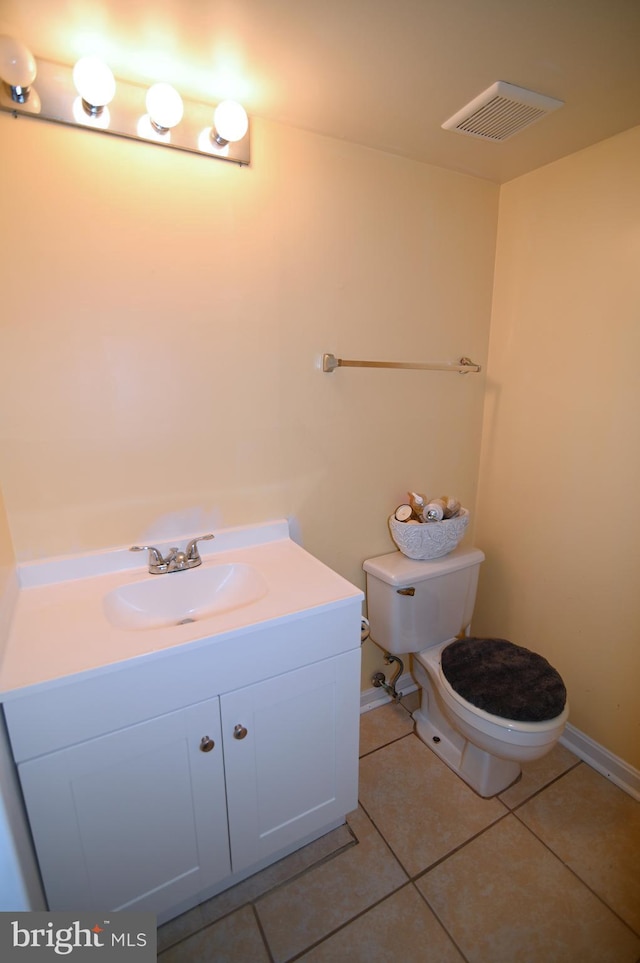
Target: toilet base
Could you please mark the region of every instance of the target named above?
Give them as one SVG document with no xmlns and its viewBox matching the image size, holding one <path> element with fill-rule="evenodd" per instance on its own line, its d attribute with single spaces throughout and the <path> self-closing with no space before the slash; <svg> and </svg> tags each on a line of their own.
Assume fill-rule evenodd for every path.
<svg viewBox="0 0 640 963">
<path fill-rule="evenodd" d="M 428 746 L 481 797 L 488 798 L 504 791 L 518 779 L 521 773 L 520 763 L 515 760 L 501 758 L 473 744 L 460 732 L 452 726 L 425 667 L 414 658 L 413 674 L 421 689 L 421 707 L 412 713 L 418 737 Z"/>
<path fill-rule="evenodd" d="M 413 713 L 416 735 L 437 754 L 449 768 L 459 776 L 479 795 L 484 798 L 492 797 L 504 791 L 518 779 L 521 773 L 521 767 L 517 762 L 498 758 L 472 744 L 453 729 L 443 719 L 444 725 L 435 725 L 431 715 L 428 716 L 419 708 Z"/>
</svg>

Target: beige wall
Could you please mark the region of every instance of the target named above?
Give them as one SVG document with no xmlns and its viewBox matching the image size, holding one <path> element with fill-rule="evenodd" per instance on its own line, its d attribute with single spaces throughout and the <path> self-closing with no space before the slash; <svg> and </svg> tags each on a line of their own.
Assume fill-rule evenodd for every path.
<svg viewBox="0 0 640 963">
<path fill-rule="evenodd" d="M 2 596 L 5 585 L 15 567 L 15 562 L 13 550 L 5 509 L 4 501 L 0 490 L 0 596 Z"/>
<path fill-rule="evenodd" d="M 475 538 L 488 556 L 482 570 L 474 630 L 503 635 L 544 653 L 562 673 L 568 685 L 572 724 L 632 765 L 640 768 L 640 428 L 640 165 L 640 127 L 504 185 L 501 191 L 495 287 Z"/>
<path fill-rule="evenodd" d="M 5 510 L 4 501 L 0 489 L 0 653 L 2 651 L 13 611 L 17 588 L 16 570 L 14 553 Z"/>
<path fill-rule="evenodd" d="M 455 492 L 470 507 L 475 502 L 485 375 L 358 370 L 322 374 L 317 365 L 324 351 L 345 357 L 451 362 L 464 353 L 484 363 L 488 345 L 498 194 L 496 185 L 356 146 L 261 122 L 254 123 L 252 167 L 246 169 L 194 156 L 1 114 L 2 169 L 0 198 L 6 230 L 0 234 L 3 303 L 0 362 L 0 480 L 17 557 L 26 560 L 285 516 L 294 518 L 306 548 L 363 588 L 362 560 L 393 549 L 385 519 L 410 488 Z M 369 642 L 365 650 L 363 686 L 382 663 L 380 652 Z"/>
</svg>

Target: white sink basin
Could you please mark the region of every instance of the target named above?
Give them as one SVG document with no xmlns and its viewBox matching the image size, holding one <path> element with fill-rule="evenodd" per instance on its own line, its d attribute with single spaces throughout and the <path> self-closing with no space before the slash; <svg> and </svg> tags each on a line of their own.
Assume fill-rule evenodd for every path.
<svg viewBox="0 0 640 963">
<path fill-rule="evenodd" d="M 166 575 L 149 575 L 145 579 L 113 589 L 104 599 L 104 607 L 108 619 L 115 627 L 125 629 L 150 629 L 204 620 L 215 615 L 252 604 L 267 595 L 267 584 L 259 571 L 249 564 L 237 563 L 212 565 Z"/>
</svg>

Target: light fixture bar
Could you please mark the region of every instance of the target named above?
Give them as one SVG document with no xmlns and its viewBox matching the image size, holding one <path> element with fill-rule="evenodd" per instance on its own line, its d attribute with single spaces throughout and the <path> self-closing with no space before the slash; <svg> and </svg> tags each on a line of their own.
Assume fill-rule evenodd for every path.
<svg viewBox="0 0 640 963">
<path fill-rule="evenodd" d="M 219 146 L 211 136 L 215 103 L 210 105 L 184 100 L 184 114 L 181 121 L 166 134 L 156 133 L 151 124 L 141 125 L 140 120 L 147 116 L 146 97 L 148 87 L 118 80 L 115 96 L 108 106 L 108 116 L 92 116 L 83 111 L 73 80 L 73 68 L 48 61 L 37 59 L 37 75 L 30 96 L 24 103 L 16 103 L 0 81 L 0 109 L 21 116 L 39 119 L 190 152 L 243 165 L 250 164 L 250 130 L 238 141 Z"/>
</svg>

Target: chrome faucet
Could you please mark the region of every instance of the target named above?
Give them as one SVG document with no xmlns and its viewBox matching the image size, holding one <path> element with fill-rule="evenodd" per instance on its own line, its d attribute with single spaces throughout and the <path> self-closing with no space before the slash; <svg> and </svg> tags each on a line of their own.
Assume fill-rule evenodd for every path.
<svg viewBox="0 0 640 963">
<path fill-rule="evenodd" d="M 202 540 L 209 540 L 214 538 L 214 534 L 206 534 L 192 539 L 188 543 L 184 552 L 175 547 L 170 548 L 165 559 L 160 550 L 152 546 L 132 546 L 129 551 L 149 551 L 149 574 L 165 574 L 183 571 L 199 566 L 202 560 L 197 547 L 197 543 Z"/>
</svg>

